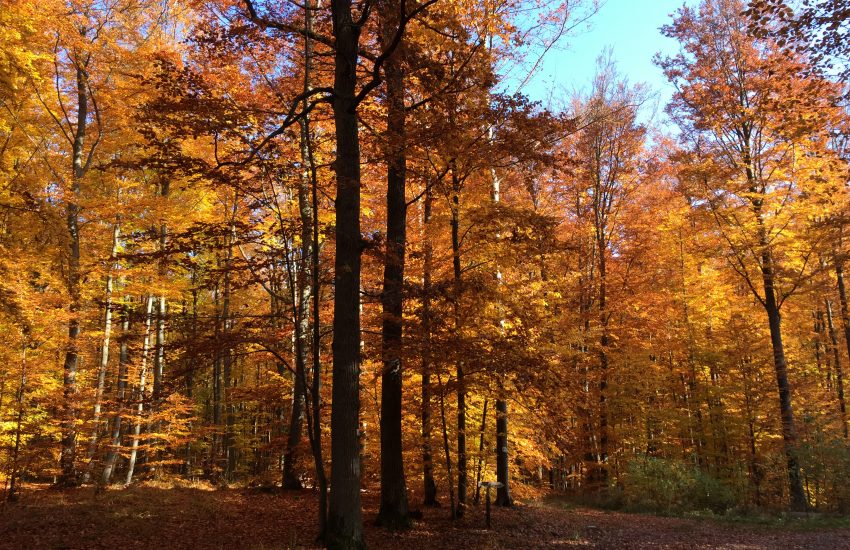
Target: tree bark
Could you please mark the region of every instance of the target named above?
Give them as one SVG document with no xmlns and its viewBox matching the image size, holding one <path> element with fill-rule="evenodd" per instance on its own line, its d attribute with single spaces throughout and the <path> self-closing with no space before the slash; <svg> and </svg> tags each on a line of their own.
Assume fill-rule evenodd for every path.
<svg viewBox="0 0 850 550">
<path fill-rule="evenodd" d="M 497 481 L 503 484 L 497 488 L 497 493 L 495 502 L 495 506 L 510 507 L 514 506 L 510 490 L 509 479 L 508 427 L 508 418 L 507 401 L 504 399 L 497 399 L 495 404 L 496 406 L 496 444 L 499 449 L 496 465 Z M 504 388 L 500 387 L 498 391 L 503 392 Z"/>
<path fill-rule="evenodd" d="M 827 298 L 825 304 L 827 323 L 831 346 L 833 353 L 837 395 L 839 406 L 842 434 L 846 440 L 848 436 L 847 414 L 843 382 L 843 373 L 840 356 L 840 352 L 838 339 L 833 320 L 833 316 L 831 300 Z"/>
<path fill-rule="evenodd" d="M 146 391 L 147 369 L 147 362 L 150 345 L 150 336 L 152 320 L 154 296 L 150 295 L 146 301 L 144 338 L 143 342 L 142 355 L 137 394 L 136 418 L 134 424 L 132 440 L 127 473 L 126 475 L 125 484 L 128 485 L 132 482 L 138 451 Z"/>
<path fill-rule="evenodd" d="M 445 401 L 445 388 L 442 382 L 441 376 L 438 370 L 437 377 L 440 391 L 439 395 L 440 413 L 444 454 L 447 474 L 450 502 L 450 512 L 452 518 L 456 517 L 456 505 L 453 485 L 452 472 L 452 465 L 447 425 Z"/>
<path fill-rule="evenodd" d="M 465 378 L 462 360 L 458 360 L 456 364 L 457 396 L 457 467 L 458 471 L 457 494 L 457 507 L 455 511 L 455 518 L 463 517 L 467 501 L 468 472 L 466 446 L 466 397 Z M 462 274 L 460 256 L 459 214 L 459 198 L 461 182 L 453 166 L 451 172 L 452 184 L 451 223 L 451 233 L 454 285 L 454 316 L 456 337 L 460 337 L 461 328 L 460 309 Z"/>
<path fill-rule="evenodd" d="M 153 380 L 150 410 L 155 416 L 163 401 L 164 368 L 166 359 L 165 350 L 167 300 L 163 291 L 158 297 L 157 302 L 155 340 L 153 359 Z M 160 221 L 158 246 L 161 256 L 158 267 L 161 280 L 167 279 L 166 265 L 166 248 L 168 233 L 166 221 Z M 170 182 L 164 175 L 159 187 L 159 197 L 164 200 L 168 196 L 170 188 Z M 161 431 L 162 420 L 158 420 L 151 425 L 152 437 Z M 157 455 L 161 455 L 162 449 L 158 444 L 159 442 L 156 438 L 151 438 L 150 447 L 157 449 Z"/>
<path fill-rule="evenodd" d="M 423 221 L 424 237 L 423 290 L 421 316 L 423 339 L 422 359 L 421 404 L 422 454 L 423 470 L 423 506 L 437 506 L 437 487 L 434 479 L 433 466 L 431 391 L 431 370 L 433 366 L 431 313 L 432 272 L 433 268 L 433 247 L 430 235 L 433 197 L 429 186 L 425 192 Z"/>
<path fill-rule="evenodd" d="M 14 502 L 18 500 L 17 489 L 17 482 L 19 475 L 19 462 L 24 414 L 26 405 L 25 397 L 27 390 L 27 351 L 28 343 L 25 336 L 21 354 L 21 367 L 19 385 L 16 395 L 17 414 L 16 414 L 14 443 L 11 455 L 11 470 L 9 475 L 8 488 L 6 492 L 6 502 Z"/>
<path fill-rule="evenodd" d="M 310 218 L 311 244 L 309 261 L 310 271 L 312 307 L 311 343 L 312 351 L 312 372 L 310 387 L 311 414 L 307 415 L 309 440 L 311 447 L 318 490 L 318 521 L 319 533 L 317 539 L 322 542 L 326 539 L 328 510 L 328 485 L 323 456 L 321 420 L 321 339 L 320 310 L 321 300 L 319 223 L 318 216 L 319 209 L 317 168 L 314 159 L 309 114 L 302 119 L 301 128 L 302 145 L 307 154 L 306 159 L 309 178 L 309 194 L 311 214 Z M 308 32 L 305 38 L 305 66 L 304 85 L 305 91 L 311 88 L 312 42 L 309 33 L 312 32 L 314 0 L 305 0 L 305 27 Z"/>
<path fill-rule="evenodd" d="M 311 263 L 312 291 L 313 306 L 312 311 L 312 379 L 311 384 L 312 428 L 313 437 L 310 439 L 319 494 L 318 507 L 319 540 L 324 541 L 326 536 L 328 511 L 327 494 L 327 479 L 323 457 L 323 449 L 321 435 L 321 344 L 320 305 L 321 293 L 319 270 L 320 260 L 319 247 L 318 194 L 318 184 L 316 168 L 311 149 L 310 157 L 311 167 L 311 201 L 314 214 L 312 222 L 313 240 Z M 309 6 L 310 0 L 306 0 Z"/>
<path fill-rule="evenodd" d="M 337 182 L 335 235 L 336 239 L 333 338 L 333 375 L 331 425 L 331 488 L 326 543 L 329 548 L 340 549 L 364 548 L 360 488 L 361 473 L 359 416 L 360 412 L 359 379 L 360 373 L 360 283 L 362 239 L 360 233 L 360 151 L 355 90 L 360 28 L 352 19 L 351 0 L 331 0 L 335 53 L 334 95 L 332 101 L 336 139 L 335 169 Z"/>
<path fill-rule="evenodd" d="M 386 244 L 383 287 L 381 296 L 382 314 L 382 371 L 380 431 L 381 435 L 381 501 L 377 522 L 391 530 L 405 529 L 410 527 L 402 444 L 402 379 L 403 293 L 406 239 L 406 141 L 404 96 L 405 90 L 403 43 L 384 62 L 387 117 L 386 145 L 387 189 L 386 201 L 387 207 Z M 385 50 L 389 48 L 401 22 L 399 2 L 392 0 L 384 0 L 381 11 L 381 41 Z"/>
<path fill-rule="evenodd" d="M 850 313 L 848 310 L 848 301 L 844 277 L 843 264 L 843 258 L 838 257 L 835 261 L 835 270 L 837 287 L 839 296 L 840 314 L 842 321 L 842 326 L 845 338 L 845 342 L 848 352 L 848 357 L 850 357 Z M 839 374 L 839 383 L 843 395 L 843 379 Z M 844 428 L 845 438 L 847 438 L 848 429 L 845 418 Z"/>
<path fill-rule="evenodd" d="M 480 501 L 482 474 L 484 463 L 484 457 L 485 437 L 487 413 L 489 404 L 489 400 L 485 397 L 482 413 L 481 427 L 479 433 L 479 442 L 476 468 L 475 483 L 475 487 L 473 501 L 473 505 L 478 505 Z"/>
<path fill-rule="evenodd" d="M 302 485 L 297 470 L 298 449 L 300 447 L 307 395 L 306 380 L 308 357 L 310 350 L 310 312 L 313 281 L 312 273 L 313 247 L 317 245 L 313 241 L 314 213 L 311 197 L 311 192 L 313 164 L 310 143 L 310 116 L 307 112 L 299 123 L 301 174 L 298 186 L 298 202 L 301 230 L 300 261 L 298 265 L 297 282 L 295 341 L 295 377 L 293 398 L 287 444 L 283 464 L 283 489 L 301 489 Z M 312 42 L 309 36 L 304 37 L 304 67 L 303 92 L 307 94 L 312 88 L 312 71 L 313 51 Z M 305 28 L 311 31 L 314 6 L 308 2 L 304 8 Z M 306 99 L 303 107 L 307 109 Z"/>
<path fill-rule="evenodd" d="M 102 402 L 106 374 L 108 366 L 112 319 L 112 303 L 113 281 L 112 268 L 118 249 L 118 243 L 120 231 L 120 226 L 116 223 L 113 228 L 113 234 L 109 268 L 106 278 L 104 301 L 104 333 L 101 345 L 101 354 L 96 388 L 94 410 L 92 424 L 93 424 L 87 456 L 87 469 L 83 478 L 84 483 L 89 482 L 94 466 L 94 459 L 97 449 Z"/>
<path fill-rule="evenodd" d="M 783 439 L 785 447 L 786 460 L 789 478 L 789 486 L 792 511 L 806 511 L 807 503 L 800 473 L 800 467 L 796 452 L 797 442 L 797 434 L 794 419 L 791 398 L 791 388 L 787 373 L 787 366 L 781 330 L 781 318 L 778 304 L 776 300 L 773 272 L 773 260 L 770 251 L 766 249 L 762 251 L 762 276 L 765 295 L 764 306 L 768 317 L 780 406 Z"/>
<path fill-rule="evenodd" d="M 72 148 L 72 183 L 66 207 L 66 222 L 69 240 L 68 247 L 67 284 L 70 298 L 67 348 L 63 368 L 63 405 L 61 429 L 60 474 L 58 481 L 59 485 L 70 486 L 77 484 L 76 459 L 76 446 L 77 394 L 76 379 L 78 364 L 78 338 L 80 331 L 80 322 L 79 317 L 81 306 L 80 279 L 80 246 L 79 223 L 80 208 L 77 202 L 81 188 L 81 181 L 87 172 L 87 163 L 84 159 L 84 152 L 88 113 L 88 76 L 86 70 L 86 64 L 78 59 L 76 73 L 77 111 L 77 121 Z"/>
<path fill-rule="evenodd" d="M 602 145 L 594 142 L 594 191 L 593 196 L 594 228 L 598 275 L 598 293 L 597 297 L 600 333 L 599 340 L 599 362 L 600 376 L 598 385 L 599 391 L 599 428 L 596 457 L 596 462 L 591 473 L 591 483 L 594 489 L 602 489 L 607 485 L 608 477 L 607 461 L 608 449 L 608 424 L 607 389 L 609 362 L 608 349 L 610 339 L 608 326 L 609 314 L 607 307 L 607 260 L 609 249 L 609 240 L 608 217 L 614 201 L 613 195 L 616 191 L 612 188 L 618 168 L 616 164 L 608 167 L 607 179 L 604 174 Z"/>
<path fill-rule="evenodd" d="M 230 226 L 226 241 L 224 272 L 224 287 L 222 301 L 222 317 L 223 339 L 225 346 L 222 362 L 223 401 L 225 412 L 225 429 L 223 441 L 223 445 L 225 452 L 225 464 L 224 477 L 228 482 L 232 481 L 235 474 L 238 457 L 234 430 L 235 420 L 235 411 L 230 390 L 234 381 L 232 374 L 233 358 L 233 349 L 231 338 L 233 322 L 230 315 L 230 306 L 232 287 L 231 278 L 233 244 L 235 237 L 235 229 L 234 222 L 238 207 L 238 194 L 235 194 L 231 212 Z"/>
<path fill-rule="evenodd" d="M 116 394 L 117 398 L 116 411 L 112 421 L 112 425 L 109 450 L 107 454 L 101 480 L 102 485 L 108 485 L 114 472 L 121 444 L 121 433 L 123 418 L 124 403 L 127 381 L 128 347 L 128 343 L 130 324 L 130 317 L 129 312 L 125 306 L 122 310 L 123 318 L 119 349 L 119 362 L 117 390 Z"/>
<path fill-rule="evenodd" d="M 496 466 L 497 482 L 502 483 L 498 489 L 494 505 L 504 507 L 511 507 L 513 504 L 510 492 L 509 458 L 508 439 L 508 405 L 504 394 L 505 390 L 504 385 L 505 374 L 497 373 L 498 392 L 495 404 L 496 412 Z M 492 186 L 491 193 L 491 199 L 494 204 L 500 204 L 501 181 L 494 167 L 491 171 Z M 497 268 L 495 275 L 497 286 L 502 284 L 502 272 Z M 489 131 L 489 138 L 492 142 L 494 132 L 492 125 Z M 476 504 L 479 496 L 479 489 L 476 485 Z M 500 327 L 504 324 L 501 317 L 499 321 Z M 498 232 L 495 239 L 500 240 Z"/>
</svg>

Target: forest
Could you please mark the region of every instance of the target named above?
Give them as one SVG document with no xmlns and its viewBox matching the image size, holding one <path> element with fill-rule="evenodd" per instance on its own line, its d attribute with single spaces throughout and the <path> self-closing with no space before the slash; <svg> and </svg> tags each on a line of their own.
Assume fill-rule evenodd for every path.
<svg viewBox="0 0 850 550">
<path fill-rule="evenodd" d="M 552 52 L 596 17 L 602 3 L 585 0 L 0 0 L 0 548 L 91 548 L 130 543 L 133 529 L 150 529 L 161 548 L 174 547 L 189 522 L 201 524 L 191 548 L 544 547 L 584 543 L 601 547 L 649 547 L 653 525 L 679 533 L 676 543 L 692 548 L 672 517 L 846 518 L 850 511 L 850 443 L 845 387 L 850 361 L 850 317 L 845 266 L 850 264 L 850 7 L 841 0 L 701 0 L 684 3 L 658 32 L 678 45 L 653 60 L 675 91 L 654 113 L 657 91 L 627 77 L 611 52 L 600 52 L 592 82 L 570 82 L 569 53 Z M 546 55 L 563 55 L 565 87 L 544 104 L 523 94 L 523 86 Z M 791 543 L 786 547 L 850 547 L 850 528 Z M 612 516 L 643 527 L 612 540 Z"/>
</svg>

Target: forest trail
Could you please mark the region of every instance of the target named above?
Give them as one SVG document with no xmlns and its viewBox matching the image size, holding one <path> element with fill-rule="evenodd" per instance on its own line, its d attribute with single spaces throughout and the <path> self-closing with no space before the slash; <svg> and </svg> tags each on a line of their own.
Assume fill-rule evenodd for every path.
<svg viewBox="0 0 850 550">
<path fill-rule="evenodd" d="M 0 508 L 0 549 L 42 549 L 149 548 L 166 549 L 258 549 L 311 548 L 315 530 L 315 495 L 311 492 L 265 493 L 258 490 L 206 490 L 202 488 L 162 488 L 148 485 L 125 490 L 110 490 L 96 497 L 92 488 L 55 491 L 30 487 L 18 503 Z M 850 548 L 850 529 L 809 529 L 730 524 L 704 519 L 683 519 L 603 511 L 581 508 L 567 510 L 551 506 L 527 505 L 510 510 L 494 509 L 493 530 L 484 530 L 483 507 L 470 509 L 465 519 L 454 524 L 447 517 L 447 508 L 427 509 L 412 530 L 394 535 L 372 525 L 378 506 L 378 493 L 364 493 L 367 544 L 371 548 L 428 548 L 576 548 L 731 549 L 831 549 Z"/>
</svg>

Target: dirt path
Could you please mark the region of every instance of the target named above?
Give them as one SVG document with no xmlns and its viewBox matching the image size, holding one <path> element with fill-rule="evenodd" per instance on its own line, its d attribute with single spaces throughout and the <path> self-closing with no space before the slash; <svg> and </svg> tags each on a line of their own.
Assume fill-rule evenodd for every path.
<svg viewBox="0 0 850 550">
<path fill-rule="evenodd" d="M 90 488 L 65 491 L 29 490 L 18 504 L 0 506 L 0 549 L 34 549 L 154 548 L 159 549 L 277 549 L 313 546 L 315 499 L 311 492 L 269 494 L 252 490 L 209 490 L 182 488 L 135 487 L 129 490 L 111 490 L 97 497 Z M 370 548 L 417 549 L 538 548 L 767 549 L 850 549 L 850 529 L 807 530 L 727 524 L 704 520 L 689 520 L 581 509 L 565 510 L 550 507 L 522 506 L 512 510 L 494 510 L 493 530 L 485 531 L 482 509 L 471 509 L 464 520 L 456 523 L 447 519 L 447 509 L 428 509 L 412 530 L 393 535 L 371 525 L 377 506 L 376 494 L 365 494 L 366 541 Z"/>
</svg>

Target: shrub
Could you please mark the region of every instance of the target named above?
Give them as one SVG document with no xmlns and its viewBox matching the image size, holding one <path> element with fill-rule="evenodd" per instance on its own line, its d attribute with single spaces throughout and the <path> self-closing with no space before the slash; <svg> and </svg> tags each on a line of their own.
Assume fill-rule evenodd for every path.
<svg viewBox="0 0 850 550">
<path fill-rule="evenodd" d="M 623 496 L 625 505 L 630 509 L 660 513 L 681 513 L 702 510 L 708 510 L 719 514 L 724 513 L 737 503 L 737 495 L 732 485 L 716 478 L 693 465 L 678 461 L 655 458 L 648 458 L 630 461 L 623 482 Z"/>
</svg>

